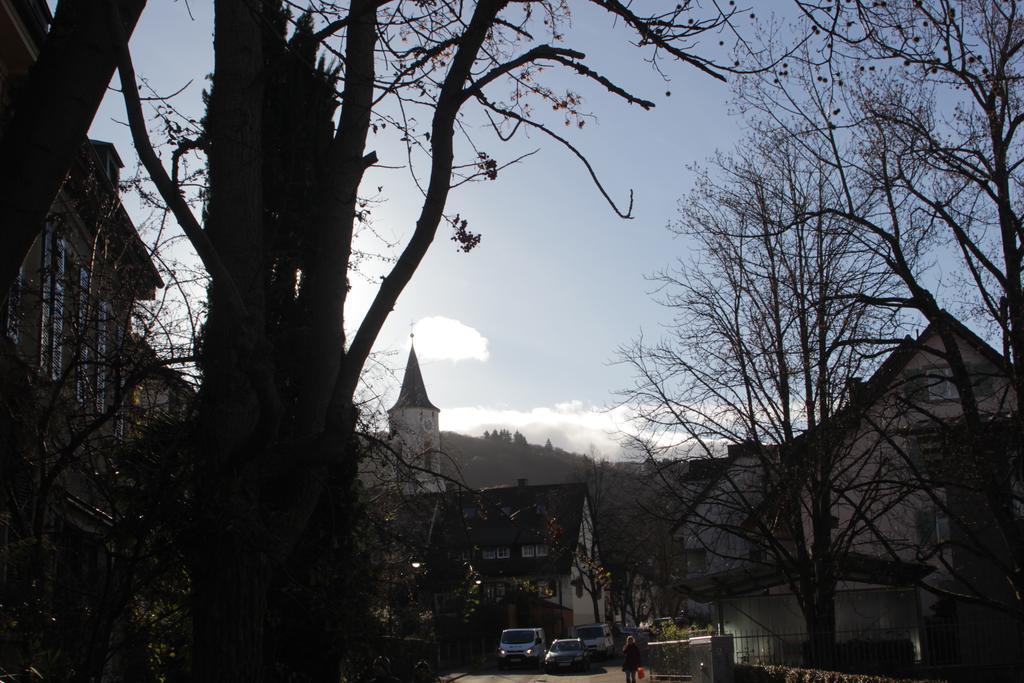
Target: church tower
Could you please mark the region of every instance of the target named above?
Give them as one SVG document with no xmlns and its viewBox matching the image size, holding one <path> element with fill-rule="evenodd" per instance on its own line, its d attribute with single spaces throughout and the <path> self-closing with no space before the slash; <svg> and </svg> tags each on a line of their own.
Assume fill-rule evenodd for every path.
<svg viewBox="0 0 1024 683">
<path fill-rule="evenodd" d="M 439 477 L 441 470 L 440 437 L 438 419 L 440 410 L 429 401 L 414 347 L 411 346 L 399 396 L 394 406 L 388 411 L 391 432 L 395 449 L 401 454 L 404 462 L 416 468 L 407 476 L 401 477 L 407 481 L 405 487 L 407 493 L 444 491 L 444 482 Z"/>
</svg>

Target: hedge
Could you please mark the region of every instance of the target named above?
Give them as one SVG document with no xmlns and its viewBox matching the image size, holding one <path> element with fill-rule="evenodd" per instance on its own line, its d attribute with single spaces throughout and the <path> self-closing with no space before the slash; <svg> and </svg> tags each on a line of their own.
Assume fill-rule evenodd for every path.
<svg viewBox="0 0 1024 683">
<path fill-rule="evenodd" d="M 912 665 L 914 661 L 914 646 L 910 639 L 899 639 L 885 640 L 874 639 L 870 640 L 850 640 L 833 644 L 832 660 L 836 669 L 842 671 L 857 671 L 864 673 L 890 675 L 903 670 Z M 804 661 L 808 661 L 812 652 L 813 642 L 804 642 Z"/>
<path fill-rule="evenodd" d="M 947 683 L 943 681 L 884 677 L 876 675 L 843 673 L 839 672 L 797 668 L 781 666 L 755 666 L 736 664 L 735 669 L 735 683 Z"/>
</svg>

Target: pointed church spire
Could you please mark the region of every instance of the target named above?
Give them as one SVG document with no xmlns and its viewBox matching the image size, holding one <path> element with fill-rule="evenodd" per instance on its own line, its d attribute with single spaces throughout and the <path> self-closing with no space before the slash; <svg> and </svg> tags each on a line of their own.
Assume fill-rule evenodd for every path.
<svg viewBox="0 0 1024 683">
<path fill-rule="evenodd" d="M 440 410 L 429 401 L 414 347 L 411 343 L 409 358 L 406 366 L 401 389 L 398 399 L 389 412 L 402 408 L 426 408 L 438 411 Z"/>
</svg>

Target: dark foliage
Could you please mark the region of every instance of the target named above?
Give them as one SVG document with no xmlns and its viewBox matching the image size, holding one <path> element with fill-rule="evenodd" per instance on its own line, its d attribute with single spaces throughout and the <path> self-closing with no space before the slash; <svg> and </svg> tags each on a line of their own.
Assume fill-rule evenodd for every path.
<svg viewBox="0 0 1024 683">
<path fill-rule="evenodd" d="M 500 435 L 509 434 L 507 430 L 494 430 L 481 438 L 446 432 L 442 433 L 442 449 L 446 458 L 446 466 L 454 477 L 462 480 L 471 488 L 512 485 L 520 478 L 527 478 L 530 484 L 552 484 L 579 480 L 578 471 L 583 461 L 583 456 L 562 450 L 529 443 L 517 432 L 506 439 Z"/>
</svg>

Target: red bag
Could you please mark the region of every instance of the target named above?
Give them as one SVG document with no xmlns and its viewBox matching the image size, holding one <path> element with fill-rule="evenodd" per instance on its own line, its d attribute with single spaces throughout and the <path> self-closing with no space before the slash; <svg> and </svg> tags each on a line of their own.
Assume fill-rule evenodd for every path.
<svg viewBox="0 0 1024 683">
<path fill-rule="evenodd" d="M 644 667 L 643 668 L 642 666 L 637 668 L 637 679 L 641 679 L 645 678 L 646 673 Z"/>
</svg>

